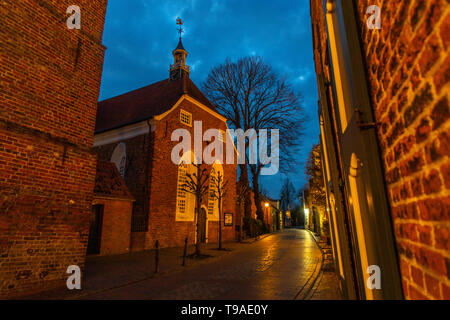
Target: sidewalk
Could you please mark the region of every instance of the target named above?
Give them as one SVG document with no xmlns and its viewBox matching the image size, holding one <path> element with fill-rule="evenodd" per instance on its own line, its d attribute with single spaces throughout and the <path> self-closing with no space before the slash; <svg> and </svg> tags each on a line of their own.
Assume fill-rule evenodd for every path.
<svg viewBox="0 0 450 320">
<path fill-rule="evenodd" d="M 308 230 L 318 246 L 322 252 L 323 260 L 320 272 L 315 280 L 314 285 L 306 299 L 311 300 L 343 300 L 342 292 L 340 292 L 338 279 L 335 271 L 332 250 L 331 246 L 324 241 L 318 237 L 312 232 Z"/>
<path fill-rule="evenodd" d="M 186 265 L 182 266 L 184 247 L 168 248 L 159 249 L 159 272 L 155 274 L 155 250 L 150 250 L 119 255 L 109 256 L 88 256 L 86 259 L 86 265 L 85 272 L 82 278 L 82 290 L 68 290 L 65 286 L 55 289 L 31 295 L 19 297 L 19 299 L 47 299 L 51 300 L 56 299 L 83 299 L 83 297 L 115 288 L 118 288 L 142 281 L 171 273 L 181 272 L 199 264 L 211 262 L 231 253 L 239 250 L 250 244 L 263 239 L 273 234 L 267 234 L 259 237 L 259 239 L 247 239 L 240 243 L 235 241 L 231 242 L 224 242 L 222 246 L 227 250 L 217 250 L 218 243 L 202 244 L 202 254 L 212 256 L 204 259 L 196 259 L 186 258 Z M 187 255 L 192 254 L 195 250 L 194 245 L 188 246 Z"/>
</svg>

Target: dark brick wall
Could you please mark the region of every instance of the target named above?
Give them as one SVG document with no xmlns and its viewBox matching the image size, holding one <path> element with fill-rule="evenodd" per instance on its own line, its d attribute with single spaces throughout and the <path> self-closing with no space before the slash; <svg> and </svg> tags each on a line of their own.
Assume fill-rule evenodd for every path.
<svg viewBox="0 0 450 320">
<path fill-rule="evenodd" d="M 94 186 L 96 159 L 92 149 L 94 126 L 103 62 L 104 48 L 101 44 L 106 6 L 106 0 L 79 0 L 78 4 L 82 11 L 82 30 L 69 30 L 66 25 L 66 10 L 72 1 L 24 0 L 20 1 L 2 0 L 0 4 L 0 44 L 0 102 L 0 205 L 0 296 L 7 297 L 64 284 L 67 266 L 74 264 L 84 267 L 84 263 Z"/>
<path fill-rule="evenodd" d="M 111 255 L 128 253 L 130 250 L 131 216 L 133 203 L 129 200 L 95 198 L 93 204 L 101 204 L 104 206 L 101 236 L 100 255 Z"/>
</svg>

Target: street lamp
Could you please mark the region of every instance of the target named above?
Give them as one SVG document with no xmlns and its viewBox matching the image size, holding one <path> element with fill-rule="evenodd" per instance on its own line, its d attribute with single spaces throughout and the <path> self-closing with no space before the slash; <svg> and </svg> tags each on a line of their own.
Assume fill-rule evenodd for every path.
<svg viewBox="0 0 450 320">
<path fill-rule="evenodd" d="M 309 225 L 309 210 L 308 208 L 304 208 L 305 218 L 305 230 Z"/>
<path fill-rule="evenodd" d="M 264 202 L 266 203 L 264 204 L 266 208 L 266 217 L 267 221 L 266 219 L 268 226 L 269 224 L 269 229 L 271 225 L 270 219 L 269 208 L 269 204 L 268 202 Z"/>
</svg>

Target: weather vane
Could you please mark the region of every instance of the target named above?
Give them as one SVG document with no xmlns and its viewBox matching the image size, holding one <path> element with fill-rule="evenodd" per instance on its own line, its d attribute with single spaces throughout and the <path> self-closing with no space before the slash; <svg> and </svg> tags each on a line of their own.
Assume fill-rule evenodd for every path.
<svg viewBox="0 0 450 320">
<path fill-rule="evenodd" d="M 183 32 L 184 34 L 184 31 L 182 27 L 182 26 L 184 22 L 178 17 L 176 21 L 176 24 L 179 25 L 178 31 L 180 35 L 180 39 L 181 41 L 181 36 Z"/>
</svg>

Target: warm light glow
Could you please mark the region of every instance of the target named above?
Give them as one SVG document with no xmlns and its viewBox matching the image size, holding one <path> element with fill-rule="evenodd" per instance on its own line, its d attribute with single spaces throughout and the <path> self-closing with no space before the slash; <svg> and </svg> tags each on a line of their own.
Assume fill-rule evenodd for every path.
<svg viewBox="0 0 450 320">
<path fill-rule="evenodd" d="M 305 215 L 308 216 L 309 214 L 309 210 L 310 209 L 306 208 L 304 210 Z"/>
<path fill-rule="evenodd" d="M 265 205 L 265 207 L 269 207 L 269 203 L 266 202 Z"/>
</svg>

